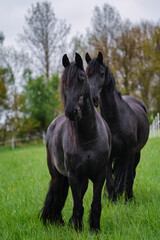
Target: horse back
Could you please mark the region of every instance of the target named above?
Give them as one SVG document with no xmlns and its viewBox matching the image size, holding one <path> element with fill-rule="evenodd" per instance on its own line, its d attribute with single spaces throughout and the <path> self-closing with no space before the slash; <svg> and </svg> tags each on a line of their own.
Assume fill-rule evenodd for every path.
<svg viewBox="0 0 160 240">
<path fill-rule="evenodd" d="M 129 104 L 132 109 L 134 109 L 134 105 L 136 107 L 137 106 L 141 108 L 147 113 L 147 107 L 142 101 L 135 97 L 131 96 L 124 95 L 122 98 Z"/>
</svg>

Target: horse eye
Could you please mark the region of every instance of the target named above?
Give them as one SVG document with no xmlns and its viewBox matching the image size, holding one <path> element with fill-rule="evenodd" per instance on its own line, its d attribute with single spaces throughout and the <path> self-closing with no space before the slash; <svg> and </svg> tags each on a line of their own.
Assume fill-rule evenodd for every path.
<svg viewBox="0 0 160 240">
<path fill-rule="evenodd" d="M 84 98 L 82 94 L 79 99 L 79 103 L 83 103 L 83 98 Z"/>
</svg>

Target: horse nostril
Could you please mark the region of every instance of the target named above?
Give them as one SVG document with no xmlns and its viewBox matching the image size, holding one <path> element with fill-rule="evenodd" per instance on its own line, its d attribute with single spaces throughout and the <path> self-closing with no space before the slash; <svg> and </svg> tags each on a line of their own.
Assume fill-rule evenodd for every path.
<svg viewBox="0 0 160 240">
<path fill-rule="evenodd" d="M 97 102 L 98 101 L 98 97 L 96 96 L 95 98 L 95 102 Z"/>
<path fill-rule="evenodd" d="M 75 108 L 73 112 L 74 116 L 76 116 L 78 112 L 77 109 L 76 110 Z"/>
<path fill-rule="evenodd" d="M 97 96 L 93 98 L 93 100 L 95 107 L 98 107 L 98 103 L 99 101 L 98 96 Z"/>
</svg>

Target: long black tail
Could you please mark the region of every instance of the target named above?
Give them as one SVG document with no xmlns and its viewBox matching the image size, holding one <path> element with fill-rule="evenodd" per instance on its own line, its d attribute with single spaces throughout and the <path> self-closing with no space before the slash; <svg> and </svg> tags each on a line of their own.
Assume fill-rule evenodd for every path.
<svg viewBox="0 0 160 240">
<path fill-rule="evenodd" d="M 44 207 L 41 209 L 40 214 L 40 218 L 43 222 L 45 225 L 48 219 L 49 223 L 50 222 L 54 221 L 56 213 L 55 214 L 55 209 L 54 204 L 55 200 L 54 191 L 53 185 L 50 181 L 50 184 L 48 192 L 46 196 L 45 202 L 44 203 Z"/>
<path fill-rule="evenodd" d="M 117 159 L 114 164 L 114 170 L 113 168 L 114 178 L 114 183 L 115 195 L 118 196 L 122 195 L 124 191 L 124 182 L 126 169 L 125 162 L 123 160 Z"/>
</svg>

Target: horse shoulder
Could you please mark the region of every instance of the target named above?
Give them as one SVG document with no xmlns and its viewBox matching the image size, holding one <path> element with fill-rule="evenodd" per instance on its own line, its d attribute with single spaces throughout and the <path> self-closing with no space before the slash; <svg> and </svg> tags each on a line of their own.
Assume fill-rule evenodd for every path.
<svg viewBox="0 0 160 240">
<path fill-rule="evenodd" d="M 63 141 L 64 137 L 66 130 L 65 132 L 66 127 L 65 127 L 67 123 L 67 119 L 65 115 L 63 114 L 61 115 L 60 115 L 54 119 L 48 128 L 47 133 L 47 145 L 46 143 L 47 149 L 47 161 L 48 161 L 50 166 L 53 167 L 54 167 L 63 175 L 67 176 L 67 172 L 65 167 L 64 156 Z"/>
<path fill-rule="evenodd" d="M 58 116 L 52 121 L 47 130 L 47 134 L 46 139 L 47 137 L 47 142 L 49 141 L 52 136 L 54 136 L 54 135 L 56 131 L 60 131 L 64 122 L 66 121 L 66 118 L 64 114 L 62 114 Z"/>
</svg>

